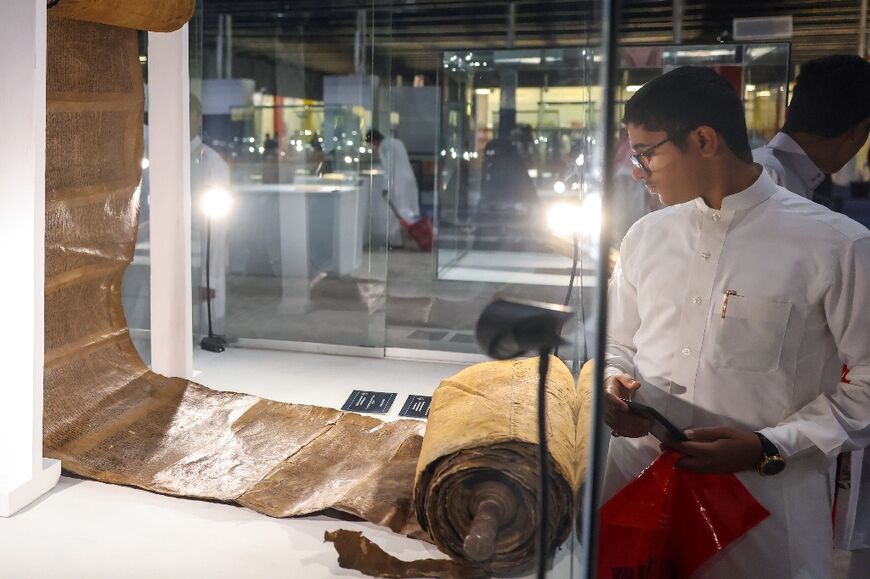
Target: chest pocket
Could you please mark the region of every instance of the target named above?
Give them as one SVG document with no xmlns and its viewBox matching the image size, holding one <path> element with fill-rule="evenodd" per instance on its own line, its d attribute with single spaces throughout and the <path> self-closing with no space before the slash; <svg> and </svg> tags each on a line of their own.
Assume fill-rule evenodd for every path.
<svg viewBox="0 0 870 579">
<path fill-rule="evenodd" d="M 785 335 L 792 306 L 791 301 L 778 301 L 767 299 L 733 295 L 729 297 L 725 318 L 723 318 L 719 307 L 713 308 L 711 326 L 713 339 L 712 362 L 713 367 L 762 372 L 774 371 L 779 367 Z"/>
</svg>

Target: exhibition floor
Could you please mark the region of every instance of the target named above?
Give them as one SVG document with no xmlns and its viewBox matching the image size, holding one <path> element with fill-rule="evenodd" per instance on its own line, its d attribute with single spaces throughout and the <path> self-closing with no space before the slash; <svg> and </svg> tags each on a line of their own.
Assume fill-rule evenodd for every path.
<svg viewBox="0 0 870 579">
<path fill-rule="evenodd" d="M 388 530 L 369 523 L 343 521 L 323 516 L 294 519 L 273 519 L 241 507 L 210 502 L 173 498 L 140 490 L 62 476 L 59 486 L 15 516 L 0 520 L 0 577 L 7 579 L 151 579 L 155 577 L 170 579 L 240 579 L 362 577 L 361 573 L 340 569 L 333 546 L 323 542 L 324 531 L 339 529 L 360 530 L 394 556 L 408 560 L 443 557 L 434 546 L 393 534 Z M 430 394 L 442 379 L 462 369 L 460 365 L 241 349 L 231 349 L 221 355 L 198 351 L 195 355 L 196 380 L 213 388 L 243 392 L 278 400 L 340 407 L 353 389 L 367 389 L 399 393 L 387 419 L 396 419 L 407 394 Z M 571 577 L 568 549 L 560 550 L 553 577 Z"/>
</svg>

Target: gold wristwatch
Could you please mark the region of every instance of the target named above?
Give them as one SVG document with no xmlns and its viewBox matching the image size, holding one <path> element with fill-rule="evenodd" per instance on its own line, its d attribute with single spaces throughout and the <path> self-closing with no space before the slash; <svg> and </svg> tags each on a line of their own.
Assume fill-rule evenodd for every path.
<svg viewBox="0 0 870 579">
<path fill-rule="evenodd" d="M 761 442 L 763 455 L 762 456 L 757 467 L 758 472 L 763 476 L 770 476 L 778 474 L 784 470 L 786 466 L 786 461 L 781 455 L 778 449 L 772 442 L 759 432 L 754 432 Z"/>
</svg>

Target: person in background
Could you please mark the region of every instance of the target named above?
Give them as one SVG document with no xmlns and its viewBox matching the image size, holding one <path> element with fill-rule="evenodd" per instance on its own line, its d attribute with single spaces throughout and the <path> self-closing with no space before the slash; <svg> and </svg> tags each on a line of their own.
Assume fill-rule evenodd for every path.
<svg viewBox="0 0 870 579">
<path fill-rule="evenodd" d="M 365 139 L 371 146 L 374 153 L 378 155 L 387 181 L 390 200 L 396 208 L 401 218 L 410 223 L 415 221 L 420 217 L 418 185 L 405 146 L 398 138 L 386 136 L 374 129 L 367 132 Z M 400 225 L 389 209 L 385 209 L 389 220 L 389 240 L 394 245 L 401 245 L 401 238 Z M 373 192 L 377 198 L 381 198 L 381 192 Z M 374 207 L 379 207 L 376 201 Z"/>
<path fill-rule="evenodd" d="M 753 158 L 766 169 L 777 183 L 797 194 L 811 199 L 827 207 L 831 206 L 831 175 L 843 169 L 865 145 L 870 131 L 870 62 L 853 55 L 836 55 L 810 61 L 803 65 L 796 81 L 793 98 L 788 108 L 786 124 L 769 144 L 753 151 Z M 870 454 L 862 450 L 847 458 L 851 465 L 851 493 L 858 493 L 858 500 L 839 505 L 836 519 L 838 546 L 853 550 L 849 578 L 856 578 L 870 566 L 870 469 Z M 862 486 L 862 471 L 866 480 Z"/>
<path fill-rule="evenodd" d="M 844 167 L 862 148 L 870 133 L 870 62 L 853 55 L 835 55 L 810 61 L 802 66 L 796 82 L 784 125 L 768 144 L 753 151 L 753 159 L 765 168 L 776 183 L 795 193 L 831 207 L 831 175 Z"/>
<path fill-rule="evenodd" d="M 686 432 L 688 443 L 664 437 L 664 447 L 683 454 L 676 467 L 704 473 L 733 473 L 771 516 L 705 563 L 694 576 L 705 579 L 766 577 L 823 579 L 831 576 L 833 545 L 831 518 L 832 464 L 839 452 L 864 445 L 861 433 L 870 423 L 870 232 L 864 226 L 779 187 L 752 158 L 741 100 L 728 81 L 706 67 L 681 67 L 646 83 L 626 104 L 625 117 L 635 167 L 633 175 L 668 206 L 639 219 L 624 238 L 619 261 L 610 281 L 605 376 L 605 420 L 613 432 L 606 466 L 604 495 L 607 499 L 637 477 L 660 453 L 660 442 L 650 435 L 651 422 L 628 412 L 627 397 L 656 408 Z M 843 361 L 850 366 L 850 382 L 840 381 Z"/>
</svg>

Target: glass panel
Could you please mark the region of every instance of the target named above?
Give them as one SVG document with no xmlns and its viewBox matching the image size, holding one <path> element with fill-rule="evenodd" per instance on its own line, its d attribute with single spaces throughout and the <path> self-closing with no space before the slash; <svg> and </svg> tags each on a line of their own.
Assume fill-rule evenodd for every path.
<svg viewBox="0 0 870 579">
<path fill-rule="evenodd" d="M 198 336 L 225 336 L 230 346 L 300 348 L 298 342 L 420 350 L 475 354 L 458 360 L 483 360 L 473 330 L 482 310 L 497 296 L 574 306 L 562 333 L 567 343 L 557 353 L 567 364 L 551 363 L 565 397 L 551 402 L 549 417 L 562 416 L 567 449 L 586 433 L 588 422 L 577 425 L 577 373 L 593 355 L 602 183 L 600 57 L 592 49 L 595 15 L 588 3 L 560 2 L 558 30 L 547 26 L 553 17 L 548 4 L 493 2 L 484 15 L 475 3 L 297 2 L 276 11 L 258 11 L 216 1 L 202 8 L 202 55 L 191 86 L 194 161 L 192 165 L 194 326 Z M 585 454 L 565 452 L 551 478 L 561 535 L 550 578 L 582 576 L 576 488 Z M 458 496 L 465 497 L 517 466 L 524 474 L 522 516 L 535 514 L 537 472 L 524 463 L 538 460 L 535 437 L 520 441 L 509 435 L 522 452 L 507 455 L 479 479 L 470 476 Z M 224 219 L 207 218 L 203 206 L 217 188 L 228 192 L 232 204 Z M 520 414 L 527 431 L 535 431 L 534 405 L 523 402 L 520 409 L 507 405 L 507 429 Z M 538 384 L 534 359 L 529 374 L 510 395 L 525 400 Z M 456 24 L 447 36 L 427 31 L 431 22 Z M 495 384 L 480 380 L 481 391 L 513 384 L 510 372 Z M 526 564 L 538 549 L 531 538 L 521 546 Z M 431 394 L 438 384 L 419 380 L 419 394 Z M 536 523 L 528 519 L 517 532 L 528 537 Z M 500 571 L 513 574 L 521 569 L 509 562 Z M 485 16 L 487 33 L 471 18 Z M 467 561 L 468 551 L 453 556 Z"/>
<path fill-rule="evenodd" d="M 387 343 L 388 347 L 478 353 L 473 335 L 477 315 L 495 296 L 520 298 L 559 303 L 565 301 L 572 270 L 572 223 L 578 219 L 585 226 L 578 240 L 579 260 L 575 286 L 579 314 L 566 329 L 567 336 L 581 328 L 592 333 L 592 324 L 586 323 L 594 301 L 600 198 L 590 179 L 595 161 L 600 92 L 592 46 L 515 49 L 468 49 L 469 40 L 463 39 L 451 50 L 438 50 L 446 45 L 432 41 L 432 52 L 424 66 L 415 52 L 413 65 L 394 78 L 394 85 L 412 78 L 415 86 L 394 86 L 394 115 L 399 117 L 393 133 L 400 138 L 411 135 L 412 159 L 418 158 L 421 206 L 424 217 L 431 208 L 437 234 L 436 252 L 431 257 L 412 243 L 390 252 L 387 315 Z M 566 353 L 570 359 L 585 360 L 589 345 L 584 331 Z M 566 5 L 566 17 L 580 23 L 591 15 L 576 5 Z M 543 16 L 544 8 L 528 6 L 524 15 L 535 19 Z M 536 29 L 533 35 L 535 44 L 552 43 Z M 437 105 L 414 108 L 405 104 L 413 99 Z M 393 61 L 411 61 L 411 56 L 398 54 Z M 565 36 L 566 44 L 585 37 Z M 426 127 L 425 138 L 421 138 L 420 127 Z M 402 32 L 394 23 L 394 35 Z M 401 107 L 415 112 L 402 114 Z"/>
<path fill-rule="evenodd" d="M 232 342 L 266 345 L 268 340 L 374 347 L 384 347 L 384 282 L 386 274 L 387 207 L 380 199 L 385 187 L 364 133 L 383 113 L 380 107 L 379 77 L 372 72 L 383 25 L 371 18 L 363 3 L 353 19 L 355 33 L 328 44 L 331 57 L 324 56 L 324 38 L 336 24 L 345 22 L 345 13 L 290 7 L 281 12 L 249 13 L 233 25 L 232 15 L 205 4 L 206 37 L 210 39 L 203 63 L 202 100 L 202 152 L 196 163 L 213 167 L 199 170 L 192 167 L 194 220 L 194 264 L 199 320 L 194 329 L 202 335 L 208 334 L 208 285 L 212 296 L 212 331 Z M 226 219 L 211 222 L 211 249 L 208 253 L 208 222 L 200 207 L 209 188 L 226 188 L 233 202 Z M 233 35 L 247 39 L 243 52 L 230 55 Z M 210 281 L 203 272 L 204 256 L 210 256 Z M 263 31 L 261 21 L 271 23 Z"/>
</svg>

